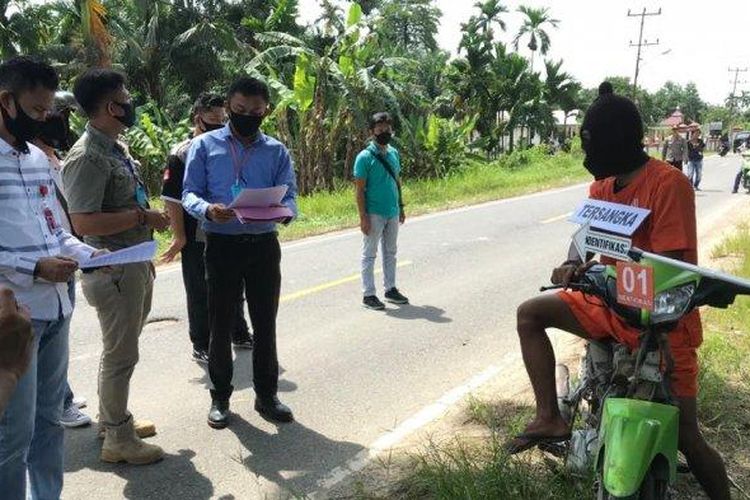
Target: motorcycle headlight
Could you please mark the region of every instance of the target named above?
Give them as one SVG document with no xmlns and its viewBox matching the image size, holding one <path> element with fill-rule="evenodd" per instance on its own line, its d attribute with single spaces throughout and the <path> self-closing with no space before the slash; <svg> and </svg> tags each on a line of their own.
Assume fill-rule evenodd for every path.
<svg viewBox="0 0 750 500">
<path fill-rule="evenodd" d="M 664 323 L 678 320 L 684 315 L 696 288 L 695 284 L 691 283 L 666 290 L 656 295 L 654 299 L 654 309 L 652 313 L 652 323 Z"/>
</svg>

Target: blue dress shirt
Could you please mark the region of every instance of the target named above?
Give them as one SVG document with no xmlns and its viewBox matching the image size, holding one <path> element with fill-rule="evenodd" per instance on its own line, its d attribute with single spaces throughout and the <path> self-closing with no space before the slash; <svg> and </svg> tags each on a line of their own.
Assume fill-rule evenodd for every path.
<svg viewBox="0 0 750 500">
<path fill-rule="evenodd" d="M 276 230 L 276 224 L 267 222 L 242 224 L 239 220 L 223 223 L 212 222 L 205 217 L 208 205 L 218 203 L 228 206 L 234 198 L 232 188 L 237 184 L 242 188 L 251 188 L 255 189 L 286 185 L 288 189 L 281 203 L 297 215 L 296 197 L 297 191 L 295 174 L 290 154 L 285 146 L 274 138 L 259 133 L 257 138 L 250 146 L 245 146 L 233 135 L 229 123 L 223 128 L 202 134 L 193 140 L 187 155 L 182 202 L 188 213 L 201 221 L 204 232 L 234 235 L 268 233 Z"/>
</svg>

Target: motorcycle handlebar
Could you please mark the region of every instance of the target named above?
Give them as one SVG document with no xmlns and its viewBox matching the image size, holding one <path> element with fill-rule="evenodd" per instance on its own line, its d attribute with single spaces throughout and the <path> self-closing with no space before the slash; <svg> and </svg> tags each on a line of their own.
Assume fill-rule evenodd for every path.
<svg viewBox="0 0 750 500">
<path fill-rule="evenodd" d="M 559 284 L 548 286 L 544 286 L 540 287 L 540 292 L 544 292 L 552 290 L 566 290 L 579 291 L 586 292 L 591 290 L 591 285 L 584 283 L 579 283 L 568 283 L 568 285 Z"/>
</svg>

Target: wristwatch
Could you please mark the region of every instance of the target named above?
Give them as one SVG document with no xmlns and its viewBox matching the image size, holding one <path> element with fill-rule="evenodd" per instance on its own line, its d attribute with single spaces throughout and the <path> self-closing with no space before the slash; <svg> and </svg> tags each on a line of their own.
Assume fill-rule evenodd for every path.
<svg viewBox="0 0 750 500">
<path fill-rule="evenodd" d="M 137 220 L 139 226 L 146 226 L 147 224 L 147 215 L 145 211 L 140 207 L 136 209 L 138 218 Z"/>
</svg>

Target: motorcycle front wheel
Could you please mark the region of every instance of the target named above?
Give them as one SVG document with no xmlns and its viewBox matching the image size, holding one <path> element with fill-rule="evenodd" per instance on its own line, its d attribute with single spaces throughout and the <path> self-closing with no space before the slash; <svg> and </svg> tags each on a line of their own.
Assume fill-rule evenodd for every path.
<svg viewBox="0 0 750 500">
<path fill-rule="evenodd" d="M 646 474 L 638 492 L 633 495 L 625 497 L 620 497 L 612 495 L 606 491 L 603 483 L 603 479 L 600 472 L 597 487 L 597 500 L 668 500 L 671 498 L 668 481 L 660 478 L 652 467 Z"/>
</svg>

